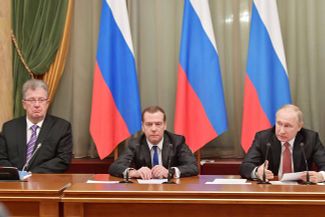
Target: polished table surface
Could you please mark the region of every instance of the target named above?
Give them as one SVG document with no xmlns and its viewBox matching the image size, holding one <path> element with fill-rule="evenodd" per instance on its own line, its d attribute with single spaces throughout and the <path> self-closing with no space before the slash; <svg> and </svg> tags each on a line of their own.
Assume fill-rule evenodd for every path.
<svg viewBox="0 0 325 217">
<path fill-rule="evenodd" d="M 183 178 L 175 181 L 179 184 L 137 184 L 136 181 L 132 184 L 117 184 L 97 183 L 93 184 L 85 183 L 75 183 L 65 190 L 62 199 L 64 206 L 64 214 L 66 217 L 75 216 L 120 216 L 118 217 L 135 215 L 148 216 L 167 216 L 171 217 L 176 216 L 259 216 L 309 216 L 318 215 L 325 212 L 325 186 L 321 185 L 259 185 L 254 182 L 252 184 L 236 185 L 229 185 L 225 184 L 215 185 L 211 185 L 203 184 L 207 181 L 212 181 L 216 178 L 240 178 L 237 176 L 196 176 L 198 177 Z M 96 175 L 91 179 L 98 180 L 116 180 L 116 178 L 105 175 Z"/>
<path fill-rule="evenodd" d="M 5 204 L 12 216 L 42 216 L 46 217 L 55 216 L 55 217 L 60 216 L 59 206 L 60 206 L 62 194 L 65 189 L 75 183 L 84 183 L 94 175 L 89 174 L 34 174 L 25 181 L 0 181 L 0 201 Z"/>
</svg>

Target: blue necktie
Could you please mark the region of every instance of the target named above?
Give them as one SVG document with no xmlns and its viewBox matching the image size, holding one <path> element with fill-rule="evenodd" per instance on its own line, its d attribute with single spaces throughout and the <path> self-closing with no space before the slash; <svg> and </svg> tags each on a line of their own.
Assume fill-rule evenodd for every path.
<svg viewBox="0 0 325 217">
<path fill-rule="evenodd" d="M 153 167 L 157 165 L 159 165 L 158 152 L 158 147 L 155 145 L 152 147 L 154 152 L 153 155 L 153 162 L 152 160 L 153 164 Z"/>
</svg>

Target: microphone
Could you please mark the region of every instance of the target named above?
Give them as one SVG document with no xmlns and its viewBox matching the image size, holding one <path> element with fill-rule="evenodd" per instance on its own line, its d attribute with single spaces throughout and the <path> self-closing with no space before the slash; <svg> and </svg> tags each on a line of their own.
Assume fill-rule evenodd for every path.
<svg viewBox="0 0 325 217">
<path fill-rule="evenodd" d="M 124 175 L 124 179 L 118 183 L 133 183 L 133 182 L 129 180 L 129 172 L 131 169 L 132 168 L 127 168 Z"/>
<path fill-rule="evenodd" d="M 129 183 L 133 183 L 133 182 L 129 180 L 129 174 L 130 170 L 132 170 L 134 169 L 130 167 L 132 162 L 132 159 L 128 159 L 128 167 L 123 173 L 123 180 L 121 181 L 119 181 L 119 183 L 123 183 L 127 184 Z M 138 150 L 140 145 L 141 144 L 137 143 L 135 145 L 135 150 Z"/>
<path fill-rule="evenodd" d="M 30 162 L 33 160 L 35 155 L 38 151 L 42 145 L 42 143 L 39 143 L 36 148 L 34 152 L 32 154 L 31 158 L 27 161 L 26 162 L 23 167 L 22 170 L 22 171 L 26 171 L 26 169 L 30 166 Z"/>
<path fill-rule="evenodd" d="M 261 184 L 269 184 L 271 183 L 267 180 L 266 179 L 266 163 L 268 156 L 269 150 L 271 146 L 272 145 L 268 142 L 266 145 L 266 151 L 265 158 L 263 166 L 263 171 L 262 180 L 260 180 L 256 183 Z"/>
<path fill-rule="evenodd" d="M 129 180 L 129 174 L 130 170 L 132 170 L 134 169 L 130 167 L 132 162 L 132 159 L 128 159 L 128 167 L 123 174 L 123 180 L 118 183 L 133 183 L 133 182 Z M 139 143 L 136 143 L 134 149 L 137 150 L 139 149 L 140 145 Z"/>
<path fill-rule="evenodd" d="M 306 169 L 306 181 L 302 183 L 304 184 L 307 185 L 311 185 L 316 183 L 310 182 L 310 178 L 309 171 L 308 163 L 304 147 L 304 143 L 300 143 L 301 151 L 303 155 L 304 160 Z"/>
<path fill-rule="evenodd" d="M 175 169 L 171 167 L 171 161 L 173 154 L 174 156 L 173 151 L 173 145 L 171 144 L 168 145 L 169 149 L 168 162 L 168 170 L 167 181 L 162 183 L 165 184 L 176 184 L 176 183 L 172 181 L 173 175 L 174 177 Z"/>
<path fill-rule="evenodd" d="M 132 161 L 130 158 L 128 161 L 128 167 L 125 171 L 123 175 L 123 180 L 118 183 L 133 183 L 133 182 L 129 180 L 129 171 L 134 169 L 132 168 L 130 168 L 130 166 Z"/>
</svg>

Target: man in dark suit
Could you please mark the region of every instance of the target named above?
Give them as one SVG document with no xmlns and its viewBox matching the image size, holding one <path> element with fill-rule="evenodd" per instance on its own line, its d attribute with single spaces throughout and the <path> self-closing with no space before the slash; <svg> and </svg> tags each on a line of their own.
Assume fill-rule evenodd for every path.
<svg viewBox="0 0 325 217">
<path fill-rule="evenodd" d="M 115 176 L 122 177 L 127 171 L 130 178 L 140 178 L 144 179 L 159 178 L 167 178 L 168 174 L 168 165 L 170 160 L 170 166 L 175 169 L 175 178 L 190 176 L 194 176 L 198 174 L 197 164 L 194 155 L 185 143 L 185 137 L 171 133 L 165 130 L 167 126 L 166 119 L 166 115 L 163 109 L 157 106 L 152 106 L 145 109 L 142 114 L 142 129 L 143 133 L 139 136 L 131 138 L 125 151 L 109 168 L 109 174 Z"/>
<path fill-rule="evenodd" d="M 290 172 L 298 172 L 306 170 L 306 165 L 304 160 L 303 151 L 305 152 L 309 167 L 310 169 L 313 162 L 317 165 L 320 172 L 312 171 L 309 172 L 311 182 L 317 183 L 325 181 L 325 151 L 317 133 L 311 130 L 305 129 L 303 127 L 303 115 L 301 111 L 297 106 L 291 105 L 286 105 L 279 109 L 276 114 L 276 122 L 275 127 L 256 133 L 253 143 L 240 167 L 240 173 L 242 177 L 253 179 L 262 179 L 264 167 L 264 162 L 266 170 L 265 171 L 266 179 L 274 179 L 274 174 L 280 177 L 285 173 Z M 303 173 L 299 179 L 306 181 L 306 173 Z M 265 162 L 265 160 L 267 149 L 269 149 L 269 153 Z"/>
<path fill-rule="evenodd" d="M 0 137 L 0 165 L 16 167 L 20 170 L 26 170 L 35 173 L 63 173 L 68 167 L 72 157 L 72 139 L 71 124 L 63 119 L 56 117 L 47 114 L 49 104 L 48 93 L 48 87 L 42 80 L 30 79 L 23 86 L 23 106 L 26 111 L 26 116 L 17 118 L 4 123 Z"/>
</svg>

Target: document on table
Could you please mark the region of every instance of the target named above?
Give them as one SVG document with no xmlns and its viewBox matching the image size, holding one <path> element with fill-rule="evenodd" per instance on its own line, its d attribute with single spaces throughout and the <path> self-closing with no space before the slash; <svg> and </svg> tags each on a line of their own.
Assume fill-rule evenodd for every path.
<svg viewBox="0 0 325 217">
<path fill-rule="evenodd" d="M 165 179 L 148 179 L 150 180 L 137 179 L 138 183 L 141 184 L 163 184 L 161 183 L 166 182 L 169 180 Z"/>
<path fill-rule="evenodd" d="M 247 182 L 247 179 L 216 179 L 213 181 L 209 181 L 204 184 L 252 184 L 249 182 Z"/>
<path fill-rule="evenodd" d="M 304 172 L 298 172 L 294 173 L 287 173 L 283 175 L 280 181 L 295 181 L 300 180 L 300 178 Z"/>
<path fill-rule="evenodd" d="M 115 184 L 119 183 L 119 181 L 115 181 L 101 180 L 87 180 L 86 184 L 87 183 L 96 183 L 101 184 L 103 183 L 106 184 L 104 183 L 109 184 Z"/>
<path fill-rule="evenodd" d="M 273 185 L 298 185 L 298 182 L 296 181 L 271 181 L 269 182 Z"/>
<path fill-rule="evenodd" d="M 293 181 L 297 181 L 300 180 L 301 175 L 307 171 L 302 171 L 304 172 L 288 173 L 284 174 L 280 181 L 281 182 Z M 323 182 L 321 183 L 317 183 L 317 185 L 325 185 L 325 183 Z"/>
<path fill-rule="evenodd" d="M 162 184 L 162 183 L 167 181 L 167 179 L 153 179 L 147 180 L 137 179 L 137 182 L 140 184 Z M 98 183 L 115 184 L 119 183 L 119 181 L 115 181 L 103 180 L 88 180 L 87 183 Z"/>
</svg>

